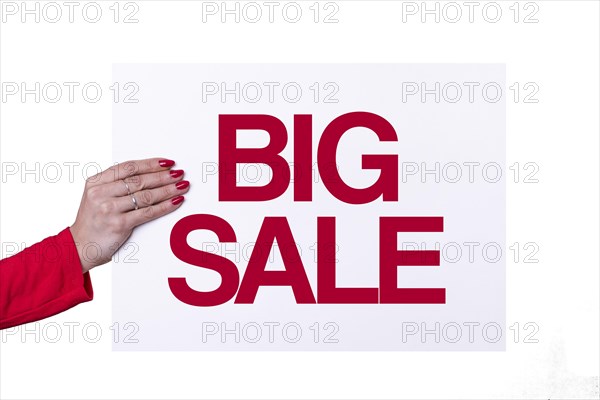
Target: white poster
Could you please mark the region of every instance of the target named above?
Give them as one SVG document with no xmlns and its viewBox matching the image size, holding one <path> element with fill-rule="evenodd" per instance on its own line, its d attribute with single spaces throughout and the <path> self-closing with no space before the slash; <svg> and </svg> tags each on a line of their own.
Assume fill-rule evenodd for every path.
<svg viewBox="0 0 600 400">
<path fill-rule="evenodd" d="M 113 322 L 136 321 L 132 339 L 112 344 L 118 350 L 505 350 L 505 316 L 505 67 L 499 64 L 115 64 L 112 78 L 126 90 L 113 107 L 113 159 L 118 162 L 160 154 L 174 160 L 192 186 L 180 211 L 138 228 L 118 256 L 130 259 L 113 271 Z"/>
</svg>

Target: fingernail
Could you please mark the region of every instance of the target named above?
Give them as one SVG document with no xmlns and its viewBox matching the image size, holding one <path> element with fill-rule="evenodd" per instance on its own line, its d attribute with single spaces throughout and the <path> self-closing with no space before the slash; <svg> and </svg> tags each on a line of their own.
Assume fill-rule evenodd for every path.
<svg viewBox="0 0 600 400">
<path fill-rule="evenodd" d="M 190 185 L 190 182 L 185 180 L 183 181 L 181 181 L 176 184 L 176 188 L 180 190 L 182 190 L 186 188 Z"/>
<path fill-rule="evenodd" d="M 182 170 L 172 170 L 171 169 L 170 174 L 172 178 L 177 178 L 183 175 L 184 173 L 184 171 Z"/>
<path fill-rule="evenodd" d="M 179 196 L 172 198 L 171 201 L 173 205 L 177 205 L 183 202 L 184 200 L 184 196 Z"/>
<path fill-rule="evenodd" d="M 174 165 L 176 163 L 172 160 L 166 159 L 162 159 L 160 160 L 159 161 L 159 165 L 162 167 L 170 167 Z"/>
</svg>

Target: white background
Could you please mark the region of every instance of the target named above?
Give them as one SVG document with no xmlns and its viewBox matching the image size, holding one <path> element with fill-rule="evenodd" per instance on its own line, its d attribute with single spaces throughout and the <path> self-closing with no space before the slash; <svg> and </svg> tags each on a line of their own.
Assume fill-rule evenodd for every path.
<svg viewBox="0 0 600 400">
<path fill-rule="evenodd" d="M 513 24 L 508 2 L 500 2 L 505 13 L 499 24 L 486 23 L 477 12 L 474 23 L 420 22 L 416 17 L 403 24 L 401 2 L 339 2 L 338 24 L 288 23 L 279 18 L 280 23 L 202 23 L 201 2 L 140 1 L 137 24 L 114 24 L 108 15 L 96 24 L 85 23 L 77 13 L 75 23 L 21 23 L 14 17 L 1 25 L 0 62 L 1 82 L 98 82 L 106 88 L 103 100 L 93 105 L 80 100 L 55 104 L 11 101 L 1 104 L 1 163 L 69 162 L 111 164 L 111 105 L 107 89 L 111 82 L 111 64 L 118 62 L 489 62 L 507 63 L 507 82 L 536 82 L 540 88 L 537 104 L 508 103 L 507 164 L 533 162 L 540 165 L 539 184 L 509 183 L 507 203 L 507 243 L 536 242 L 540 245 L 539 264 L 509 263 L 507 267 L 507 324 L 534 322 L 540 327 L 537 343 L 507 341 L 507 352 L 498 353 L 115 353 L 111 352 L 111 269 L 119 265 L 101 267 L 92 271 L 95 299 L 44 322 L 96 322 L 104 329 L 101 341 L 89 344 L 78 330 L 73 344 L 64 338 L 56 344 L 27 335 L 24 342 L 12 337 L 1 343 L 0 398 L 78 398 L 135 397 L 158 398 L 228 397 L 561 398 L 598 398 L 598 137 L 599 6 L 596 1 L 538 1 L 537 24 Z M 80 168 L 76 180 L 71 184 L 66 176 L 57 183 L 36 182 L 33 175 L 2 180 L 1 243 L 13 242 L 31 244 L 73 223 L 83 187 Z"/>
</svg>

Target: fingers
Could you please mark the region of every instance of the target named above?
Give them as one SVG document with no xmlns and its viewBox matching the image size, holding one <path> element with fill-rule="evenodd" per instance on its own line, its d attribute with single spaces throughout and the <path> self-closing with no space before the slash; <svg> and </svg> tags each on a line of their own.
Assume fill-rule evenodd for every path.
<svg viewBox="0 0 600 400">
<path fill-rule="evenodd" d="M 88 186 L 95 186 L 118 181 L 132 176 L 168 170 L 170 168 L 175 164 L 174 161 L 163 158 L 152 158 L 148 159 L 128 161 L 115 165 L 100 173 L 87 179 Z"/>
<path fill-rule="evenodd" d="M 149 207 L 175 197 L 180 196 L 188 192 L 190 184 L 188 181 L 180 181 L 178 182 L 152 189 L 145 189 L 140 191 L 134 192 L 130 195 L 123 196 L 116 199 L 118 209 L 122 212 L 127 212 L 135 209 L 135 205 L 133 202 L 132 197 L 133 195 L 139 208 Z"/>
<path fill-rule="evenodd" d="M 106 188 L 106 193 L 115 197 L 125 196 L 130 193 L 134 193 L 146 189 L 151 189 L 161 187 L 183 180 L 184 170 L 167 170 L 165 171 L 157 172 L 127 177 L 121 180 L 104 185 Z"/>
<path fill-rule="evenodd" d="M 129 212 L 125 213 L 124 215 L 126 219 L 126 225 L 133 227 L 135 227 L 168 214 L 174 211 L 180 207 L 184 200 L 184 196 L 177 196 L 153 205 Z"/>
</svg>

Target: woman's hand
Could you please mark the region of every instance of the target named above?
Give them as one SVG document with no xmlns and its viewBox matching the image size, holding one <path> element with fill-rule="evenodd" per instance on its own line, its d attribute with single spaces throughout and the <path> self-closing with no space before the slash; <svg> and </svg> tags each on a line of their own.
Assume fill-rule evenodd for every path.
<svg viewBox="0 0 600 400">
<path fill-rule="evenodd" d="M 87 179 L 85 188 L 76 220 L 70 229 L 76 245 L 84 273 L 96 266 L 106 263 L 131 234 L 135 227 L 170 213 L 179 208 L 184 200 L 183 194 L 189 190 L 189 182 L 182 179 L 184 170 L 170 170 L 174 163 L 170 160 L 159 158 L 148 159 L 121 163 Z"/>
</svg>

